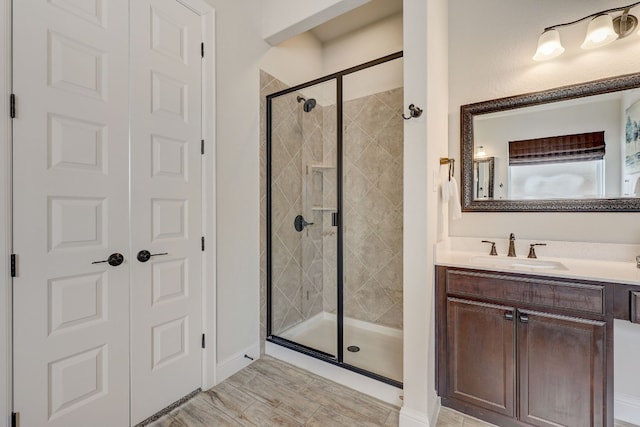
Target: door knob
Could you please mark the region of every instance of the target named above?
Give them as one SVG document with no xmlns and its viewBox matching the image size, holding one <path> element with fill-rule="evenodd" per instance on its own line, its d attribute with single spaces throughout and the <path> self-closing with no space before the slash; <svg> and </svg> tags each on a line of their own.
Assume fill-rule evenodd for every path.
<svg viewBox="0 0 640 427">
<path fill-rule="evenodd" d="M 147 250 L 142 250 L 138 252 L 137 257 L 138 261 L 143 262 L 143 263 L 148 261 L 151 257 L 155 256 L 159 256 L 168 255 L 168 253 L 162 253 L 152 254 Z"/>
<path fill-rule="evenodd" d="M 92 264 L 107 263 L 112 266 L 118 266 L 122 264 L 124 260 L 124 256 L 122 254 L 118 253 L 114 253 L 109 256 L 107 260 L 97 261 L 92 262 Z"/>
</svg>

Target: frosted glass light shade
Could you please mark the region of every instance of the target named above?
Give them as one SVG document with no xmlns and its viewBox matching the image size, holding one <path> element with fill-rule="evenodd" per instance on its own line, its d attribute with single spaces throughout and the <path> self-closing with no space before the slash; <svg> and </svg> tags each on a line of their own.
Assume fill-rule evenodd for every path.
<svg viewBox="0 0 640 427">
<path fill-rule="evenodd" d="M 561 44 L 559 32 L 555 29 L 545 31 L 539 38 L 537 49 L 535 55 L 533 56 L 533 60 L 540 61 L 548 60 L 556 57 L 562 54 L 565 50 Z"/>
<path fill-rule="evenodd" d="M 607 14 L 597 16 L 589 23 L 585 39 L 581 46 L 584 49 L 591 49 L 606 45 L 616 40 L 618 36 L 613 27 L 613 20 L 611 16 Z"/>
</svg>

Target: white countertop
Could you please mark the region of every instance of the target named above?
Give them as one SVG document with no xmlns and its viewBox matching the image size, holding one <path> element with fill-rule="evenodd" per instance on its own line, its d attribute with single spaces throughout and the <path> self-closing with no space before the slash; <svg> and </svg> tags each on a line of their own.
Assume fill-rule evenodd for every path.
<svg viewBox="0 0 640 427">
<path fill-rule="evenodd" d="M 632 245 L 580 242 L 520 240 L 516 239 L 516 248 L 517 258 L 508 258 L 514 260 L 527 260 L 530 243 L 545 243 L 548 245 L 535 247 L 539 261 L 554 261 L 562 263 L 566 270 L 546 268 L 533 268 L 520 265 L 490 265 L 492 257 L 488 257 L 491 244 L 482 243 L 481 240 L 495 241 L 498 254 L 497 258 L 501 261 L 505 260 L 509 243 L 508 239 L 451 237 L 437 244 L 435 250 L 435 265 L 537 275 L 640 285 L 640 270 L 636 266 L 635 256 L 640 254 L 640 245 Z M 473 259 L 479 257 L 484 260 Z"/>
</svg>

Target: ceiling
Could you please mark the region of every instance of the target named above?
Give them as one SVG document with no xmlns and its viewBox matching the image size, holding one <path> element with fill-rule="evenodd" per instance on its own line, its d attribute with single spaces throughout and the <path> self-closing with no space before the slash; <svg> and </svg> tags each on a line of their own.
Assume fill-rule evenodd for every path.
<svg viewBox="0 0 640 427">
<path fill-rule="evenodd" d="M 310 30 L 315 37 L 323 43 L 327 42 L 388 17 L 402 12 L 403 8 L 403 0 L 372 0 L 364 5 L 335 18 Z"/>
</svg>

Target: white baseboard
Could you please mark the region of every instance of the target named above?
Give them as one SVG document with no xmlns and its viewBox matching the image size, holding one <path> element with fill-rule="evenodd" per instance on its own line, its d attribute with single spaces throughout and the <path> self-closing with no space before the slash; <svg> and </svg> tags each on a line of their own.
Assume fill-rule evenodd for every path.
<svg viewBox="0 0 640 427">
<path fill-rule="evenodd" d="M 618 393 L 614 394 L 614 415 L 617 421 L 618 420 L 640 426 L 640 397 L 633 395 Z"/>
<path fill-rule="evenodd" d="M 216 385 L 228 378 L 253 362 L 253 360 L 246 358 L 245 354 L 256 360 L 260 357 L 260 347 L 259 343 L 255 343 L 244 350 L 217 364 L 216 373 Z"/>
<path fill-rule="evenodd" d="M 435 423 L 431 424 L 427 415 L 423 413 L 404 407 L 400 409 L 399 423 L 399 427 L 426 427 L 435 426 Z M 435 411 L 437 417 L 437 411 Z"/>
<path fill-rule="evenodd" d="M 401 407 L 402 401 L 399 397 L 403 394 L 402 390 L 395 387 L 343 368 L 284 347 L 270 342 L 266 342 L 265 353 L 276 358 L 345 386 L 383 401 Z"/>
</svg>

